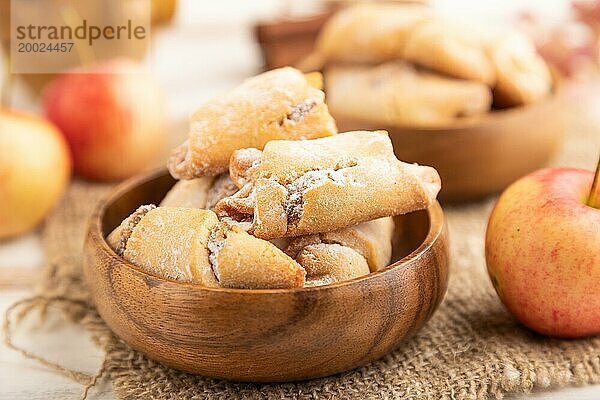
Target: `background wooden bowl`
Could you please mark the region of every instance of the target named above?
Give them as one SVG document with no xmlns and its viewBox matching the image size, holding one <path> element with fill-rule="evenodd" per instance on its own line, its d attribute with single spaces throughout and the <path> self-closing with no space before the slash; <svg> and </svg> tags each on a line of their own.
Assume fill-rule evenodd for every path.
<svg viewBox="0 0 600 400">
<path fill-rule="evenodd" d="M 567 116 L 561 91 L 556 88 L 555 93 L 540 102 L 525 106 L 493 111 L 479 118 L 458 122 L 450 126 L 435 128 L 417 128 L 393 126 L 383 126 L 377 123 L 354 120 L 343 116 L 335 116 L 339 131 L 384 129 L 389 132 L 397 157 L 404 161 L 433 166 L 438 170 L 442 180 L 442 188 L 439 197 L 442 201 L 462 201 L 476 199 L 502 190 L 516 179 L 545 165 L 558 149 L 564 132 Z"/>
<path fill-rule="evenodd" d="M 165 280 L 146 273 L 117 256 L 103 239 L 120 221 L 141 204 L 158 203 L 175 182 L 164 170 L 125 182 L 100 204 L 91 220 L 86 243 L 85 275 L 99 313 L 114 332 L 135 349 L 158 361 L 178 369 L 207 376 L 240 381 L 290 381 L 326 376 L 357 367 L 379 358 L 394 348 L 421 328 L 438 306 L 446 291 L 448 255 L 446 231 L 441 207 L 436 203 L 429 209 L 396 218 L 397 226 L 394 247 L 394 263 L 385 269 L 361 278 L 328 286 L 287 290 L 212 289 Z"/>
</svg>

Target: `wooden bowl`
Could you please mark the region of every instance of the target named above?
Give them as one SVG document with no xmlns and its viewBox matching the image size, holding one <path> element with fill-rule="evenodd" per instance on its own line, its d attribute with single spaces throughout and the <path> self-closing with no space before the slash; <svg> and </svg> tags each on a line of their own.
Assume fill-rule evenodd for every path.
<svg viewBox="0 0 600 400">
<path fill-rule="evenodd" d="M 314 50 L 314 45 L 317 37 L 322 27 L 325 23 L 333 14 L 333 10 L 328 10 L 310 16 L 296 17 L 284 17 L 274 20 L 259 22 L 254 29 L 255 38 L 260 46 L 264 62 L 265 70 L 294 65 L 303 59 Z"/>
<path fill-rule="evenodd" d="M 544 100 L 530 105 L 493 111 L 479 118 L 459 121 L 449 126 L 430 128 L 387 126 L 375 123 L 355 120 L 335 115 L 339 131 L 384 129 L 389 132 L 396 155 L 400 160 L 433 166 L 438 170 L 442 180 L 442 188 L 439 197 L 442 201 L 462 201 L 476 199 L 502 190 L 515 180 L 545 165 L 558 149 L 564 132 L 566 121 L 566 112 L 562 94 L 558 85 L 554 93 Z"/>
<path fill-rule="evenodd" d="M 91 219 L 85 247 L 86 257 L 84 271 L 94 301 L 100 315 L 113 331 L 133 348 L 166 365 L 192 373 L 238 381 L 291 381 L 327 376 L 360 366 L 382 357 L 420 329 L 434 312 L 445 294 L 448 275 L 447 236 L 442 208 L 437 202 L 428 210 L 396 217 L 397 227 L 394 246 L 394 263 L 382 270 L 360 278 L 327 286 L 294 289 L 256 290 L 209 288 L 166 280 L 147 273 L 116 255 L 104 240 L 105 236 L 139 205 L 159 202 L 175 181 L 163 170 L 124 182 L 99 205 Z"/>
</svg>

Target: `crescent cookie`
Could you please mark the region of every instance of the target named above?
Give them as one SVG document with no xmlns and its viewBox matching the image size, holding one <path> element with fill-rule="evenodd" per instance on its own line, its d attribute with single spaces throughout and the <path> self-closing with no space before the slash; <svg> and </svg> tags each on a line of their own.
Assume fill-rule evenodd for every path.
<svg viewBox="0 0 600 400">
<path fill-rule="evenodd" d="M 123 222 L 119 228 L 109 235 L 108 242 L 119 255 L 148 272 L 161 277 L 178 281 L 195 283 L 207 287 L 260 288 L 284 288 L 303 287 L 305 279 L 305 270 L 297 263 L 271 243 L 254 237 L 239 229 L 219 222 L 214 212 L 195 208 L 142 206 Z"/>
<path fill-rule="evenodd" d="M 221 285 L 226 287 L 256 289 L 267 288 L 291 288 L 304 286 L 306 273 L 302 267 L 270 242 L 256 238 L 237 227 L 221 223 L 212 232 L 208 245 L 211 252 L 210 258 L 214 273 Z"/>
<path fill-rule="evenodd" d="M 395 5 L 391 4 L 360 4 L 342 10 L 329 19 L 320 33 L 316 43 L 316 51 L 323 61 L 328 62 L 377 63 L 397 59 L 403 55 L 408 36 L 415 27 L 432 16 L 432 11 L 427 7 L 416 4 Z M 318 68 L 323 66 L 314 65 Z"/>
<path fill-rule="evenodd" d="M 474 27 L 467 28 L 444 18 L 434 17 L 415 27 L 408 37 L 401 59 L 443 74 L 456 78 L 481 82 L 492 86 L 496 79 L 494 66 L 487 56 L 485 34 Z"/>
<path fill-rule="evenodd" d="M 288 240 L 284 248 L 284 252 L 297 261 L 307 271 L 305 286 L 312 286 L 323 285 L 355 278 L 383 268 L 390 264 L 392 253 L 392 237 L 394 229 L 394 223 L 391 216 L 340 229 L 336 231 L 292 238 Z"/>
<path fill-rule="evenodd" d="M 549 68 L 543 59 L 538 54 L 531 40 L 520 34 L 513 33 L 499 37 L 491 43 L 489 51 L 492 62 L 496 70 L 497 80 L 494 92 L 499 104 L 506 106 L 514 106 L 532 103 L 548 95 L 552 89 L 552 76 Z"/>
<path fill-rule="evenodd" d="M 237 191 L 237 187 L 231 180 L 228 174 L 222 174 L 216 177 L 205 177 L 188 180 L 180 180 L 170 189 L 159 206 L 170 207 L 199 208 L 212 210 L 218 201 L 225 197 L 229 196 Z"/>
<path fill-rule="evenodd" d="M 404 163 L 395 157 L 390 139 L 385 131 L 359 131 L 343 133 L 332 137 L 302 141 L 292 141 L 278 140 L 269 142 L 253 165 L 254 171 L 248 175 L 250 180 L 235 194 L 220 201 L 215 208 L 218 215 L 233 223 L 238 223 L 254 235 L 264 239 L 312 234 L 332 231 L 348 226 L 387 216 L 392 216 L 426 208 L 434 201 L 441 185 L 437 171 L 430 167 Z M 232 157 L 232 169 L 236 168 L 236 152 Z"/>
<path fill-rule="evenodd" d="M 304 268 L 307 274 L 306 282 L 305 286 L 319 286 L 352 279 L 369 274 L 370 271 L 365 259 L 361 254 L 350 248 L 337 244 L 321 244 L 306 245 L 299 253 L 296 259 Z"/>
<path fill-rule="evenodd" d="M 325 24 L 317 40 L 315 53 L 305 62 L 313 68 L 322 68 L 324 64 L 341 63 L 358 63 L 375 64 L 395 60 L 404 60 L 456 78 L 474 80 L 487 84 L 493 84 L 495 80 L 495 71 L 486 53 L 485 40 L 478 34 L 444 18 L 437 17 L 430 8 L 417 4 L 361 4 L 341 10 Z"/>
<path fill-rule="evenodd" d="M 374 67 L 362 66 L 329 67 L 325 74 L 326 89 L 330 111 L 338 118 L 346 118 L 396 126 L 432 126 L 449 124 L 459 118 L 480 115 L 490 110 L 493 94 L 488 86 L 479 82 L 455 79 L 416 69 L 411 65 L 400 62 L 391 62 Z"/>
<path fill-rule="evenodd" d="M 169 170 L 176 179 L 191 179 L 206 176 L 213 176 L 227 172 L 230 157 L 235 149 L 250 147 L 262 148 L 268 141 L 276 139 L 308 139 L 334 135 L 337 131 L 335 124 L 324 102 L 324 94 L 320 87 L 311 86 L 320 83 L 320 77 L 314 73 L 306 76 L 294 68 L 286 67 L 267 72 L 246 80 L 241 85 L 230 92 L 203 105 L 192 115 L 188 140 L 175 150 L 168 163 Z"/>
<path fill-rule="evenodd" d="M 387 266 L 391 260 L 392 252 L 392 240 L 394 229 L 393 217 L 386 217 L 347 227 L 334 231 L 311 235 L 292 238 L 287 242 L 284 248 L 284 252 L 298 261 L 297 257 L 306 246 L 318 244 L 322 244 L 326 247 L 332 245 L 337 245 L 351 249 L 361 255 L 367 264 L 371 273 Z M 307 269 L 307 279 L 311 277 Z M 337 249 L 337 247 L 332 247 L 332 249 Z"/>
<path fill-rule="evenodd" d="M 170 207 L 199 208 L 205 209 L 208 197 L 208 193 L 212 186 L 214 181 L 214 177 L 204 177 L 188 180 L 181 180 L 175 183 L 175 184 L 164 197 L 159 206 Z"/>
</svg>

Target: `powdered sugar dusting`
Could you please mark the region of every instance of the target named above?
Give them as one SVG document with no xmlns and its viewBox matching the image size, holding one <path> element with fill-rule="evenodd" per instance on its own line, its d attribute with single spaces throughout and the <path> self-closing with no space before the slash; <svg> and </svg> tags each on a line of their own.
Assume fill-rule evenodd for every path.
<svg viewBox="0 0 600 400">
<path fill-rule="evenodd" d="M 150 211 L 156 208 L 156 206 L 152 204 L 147 205 L 142 205 L 127 218 L 123 223 L 123 228 L 120 235 L 120 239 L 115 250 L 115 251 L 119 256 L 123 256 L 129 239 L 132 233 L 135 228 L 139 223 L 144 216 Z"/>
<path fill-rule="evenodd" d="M 309 99 L 292 107 L 292 110 L 287 114 L 286 119 L 293 122 L 298 122 L 313 109 L 317 105 L 316 101 Z"/>
<path fill-rule="evenodd" d="M 286 187 L 288 195 L 284 208 L 288 217 L 288 224 L 297 222 L 302 217 L 304 203 L 303 200 L 304 194 L 308 191 L 319 187 L 323 185 L 327 182 L 332 182 L 337 185 L 343 185 L 348 182 L 344 174 L 338 170 L 330 169 L 322 170 L 308 171 L 288 185 Z"/>
<path fill-rule="evenodd" d="M 211 232 L 207 245 L 209 253 L 208 257 L 210 265 L 217 281 L 220 282 L 220 275 L 218 261 L 218 257 L 219 253 L 225 244 L 226 234 L 226 227 L 222 225 L 217 225 Z"/>
<path fill-rule="evenodd" d="M 213 210 L 217 203 L 222 199 L 229 196 L 233 195 L 238 189 L 234 182 L 230 178 L 228 174 L 222 174 L 216 178 L 213 184 L 209 190 L 207 194 L 206 209 Z"/>
<path fill-rule="evenodd" d="M 189 144 L 173 155 L 168 167 L 175 177 L 184 179 L 217 174 L 226 171 L 232 153 L 235 149 L 252 147 L 261 148 L 270 140 L 282 138 L 291 139 L 310 138 L 328 136 L 336 133 L 335 124 L 324 103 L 324 92 L 310 85 L 303 73 L 291 66 L 270 71 L 246 80 L 243 84 L 223 95 L 215 98 L 201 106 L 193 115 L 190 123 Z M 308 113 L 315 114 L 315 118 L 305 119 Z"/>
</svg>

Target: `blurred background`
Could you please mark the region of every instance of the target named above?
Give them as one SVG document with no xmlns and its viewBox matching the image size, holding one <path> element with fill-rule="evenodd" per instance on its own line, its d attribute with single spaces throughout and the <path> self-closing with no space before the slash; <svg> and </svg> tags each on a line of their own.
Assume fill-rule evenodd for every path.
<svg viewBox="0 0 600 400">
<path fill-rule="evenodd" d="M 311 0 L 299 2 L 275 0 L 259 0 L 248 2 L 237 0 L 226 0 L 208 3 L 190 0 L 166 1 L 168 9 L 159 24 L 153 26 L 151 34 L 151 46 L 141 61 L 149 67 L 166 91 L 169 117 L 174 120 L 186 119 L 199 104 L 237 84 L 242 79 L 260 72 L 265 65 L 256 33 L 257 25 L 285 24 L 290 26 L 288 19 L 292 19 L 292 23 L 301 23 L 302 19 L 317 20 L 317 24 L 310 23 L 306 26 L 287 28 L 291 31 L 297 29 L 296 35 L 309 37 L 318 31 L 319 22 L 324 21 L 329 10 L 339 7 L 344 2 Z M 570 25 L 575 18 L 571 0 L 533 0 L 525 2 L 517 0 L 489 0 L 478 2 L 466 0 L 431 0 L 431 4 L 442 13 L 471 22 L 498 25 L 516 25 L 526 16 L 531 16 L 537 28 L 541 30 L 554 25 L 558 28 L 565 28 L 567 20 Z M 35 108 L 36 103 L 27 87 L 18 81 L 6 88 L 8 77 L 5 73 L 1 82 L 6 93 L 4 100 L 14 107 Z M 583 34 L 574 28 L 571 38 L 564 38 L 577 42 Z M 276 41 L 276 35 L 266 40 Z M 279 35 L 285 41 L 285 32 Z M 538 32 L 547 38 L 546 32 Z"/>
<path fill-rule="evenodd" d="M 320 27 L 334 11 L 355 1 L 306 0 L 301 3 L 277 0 L 258 0 L 250 2 L 231 0 L 207 3 L 190 0 L 170 0 L 162 2 L 153 1 L 153 20 L 149 49 L 129 51 L 149 70 L 165 92 L 168 120 L 172 124 L 168 133 L 176 144 L 185 134 L 188 116 L 204 101 L 236 85 L 244 78 L 256 74 L 269 66 L 278 66 L 287 60 L 295 61 L 310 50 Z M 430 4 L 438 11 L 455 19 L 487 26 L 506 26 L 517 27 L 531 36 L 550 59 L 571 75 L 589 71 L 589 64 L 597 65 L 597 26 L 600 22 L 600 8 L 595 1 L 579 0 L 532 0 L 525 2 L 517 0 L 489 0 L 477 2 L 466 0 L 429 0 Z M 4 70 L 0 80 L 3 106 L 39 111 L 39 94 L 42 87 L 54 76 L 10 74 L 5 50 L 0 56 Z M 117 2 L 105 2 L 108 7 L 123 7 Z M 7 28 L 8 13 L 4 12 L 3 29 Z M 5 9 L 10 0 L 3 0 Z"/>
<path fill-rule="evenodd" d="M 0 200 L 4 205 L 0 212 L 0 289 L 11 289 L 0 293 L 0 311 L 17 298 L 30 287 L 45 259 L 36 229 L 59 199 L 72 179 L 84 179 L 101 182 L 116 182 L 163 163 L 171 149 L 186 139 L 190 116 L 202 103 L 236 86 L 244 79 L 270 68 L 301 63 L 314 49 L 315 40 L 322 26 L 339 10 L 358 1 L 309 0 L 300 2 L 276 0 L 233 0 L 207 1 L 183 0 L 151 1 L 149 42 L 137 48 L 106 47 L 87 62 L 88 75 L 72 71 L 66 74 L 15 74 L 11 72 L 9 56 L 9 0 L 1 0 L 0 30 L 2 37 L 0 92 Z M 572 128 L 600 133 L 600 71 L 599 64 L 600 0 L 484 0 L 431 0 L 428 4 L 441 16 L 494 30 L 522 32 L 563 83 L 565 101 L 559 106 Z M 127 14 L 127 1 L 98 1 L 98 15 L 113 7 Z M 0 353 L 0 380 L 2 368 L 13 369 L 17 355 Z M 527 158 L 527 149 L 519 156 L 499 147 L 494 155 L 510 160 Z M 13 371 L 13 387 L 21 387 L 18 379 L 31 380 L 27 366 L 20 365 L 22 374 Z M 548 110 L 541 108 L 524 129 L 534 131 Z M 44 385 L 44 379 L 27 389 L 34 393 Z M 70 6 L 68 0 L 46 2 Z M 597 155 L 597 141 L 589 146 Z M 72 393 L 78 393 L 78 385 L 71 385 Z M 422 150 L 430 143 L 416 143 Z M 87 99 L 96 106 L 85 107 Z M 149 3 L 137 1 L 143 9 Z M 106 13 L 107 22 L 114 14 Z M 462 152 L 469 155 L 468 146 Z"/>
<path fill-rule="evenodd" d="M 132 0 L 130 6 L 152 7 L 150 14 L 152 26 L 148 43 L 140 48 L 109 48 L 99 52 L 87 66 L 97 73 L 85 78 L 68 76 L 78 74 L 11 74 L 7 37 L 10 1 L 4 0 L 2 14 L 3 50 L 0 54 L 3 73 L 0 77 L 2 108 L 7 118 L 0 127 L 0 136 L 13 137 L 20 122 L 10 121 L 10 109 L 33 113 L 43 125 L 49 119 L 68 143 L 70 156 L 54 155 L 61 168 L 74 170 L 74 176 L 100 181 L 118 181 L 164 162 L 171 149 L 185 139 L 190 115 L 205 101 L 230 89 L 246 78 L 269 68 L 300 63 L 314 48 L 315 39 L 324 23 L 337 11 L 358 1 L 313 0 L 300 2 L 274 0 L 201 2 L 190 0 L 178 0 L 143 2 Z M 600 29 L 600 2 L 579 0 L 533 0 L 526 2 L 515 0 L 491 0 L 476 2 L 468 0 L 433 0 L 428 3 L 439 15 L 492 30 L 520 31 L 528 36 L 546 62 L 563 77 L 567 100 L 563 107 L 576 112 L 594 127 L 600 117 L 598 53 L 598 33 Z M 43 263 L 43 256 L 32 231 L 55 204 L 71 175 L 66 171 L 63 177 L 44 176 L 45 193 L 55 193 L 31 220 L 6 228 L 11 222 L 4 222 L 5 234 L 0 227 L 0 262 L 19 272 L 23 266 L 36 266 Z M 132 129 L 119 125 L 102 126 L 95 131 L 87 127 L 100 125 L 93 119 L 111 120 L 128 108 L 141 109 Z M 94 107 L 93 115 L 80 105 L 87 95 L 98 92 L 114 100 L 110 106 Z M 114 143 L 80 136 L 101 137 L 103 130 L 117 132 L 124 137 L 131 137 L 127 143 L 111 147 Z M 121 73 L 135 71 L 139 77 L 106 84 L 94 77 Z M 23 178 L 21 184 L 29 191 L 21 196 L 29 197 L 23 204 L 40 203 L 40 198 L 34 195 L 30 178 Z M 122 2 L 102 2 L 97 12 L 115 7 L 127 15 L 132 10 Z M 6 147 L 0 150 L 0 168 L 9 164 L 17 156 Z M 27 152 L 39 159 L 45 152 L 33 138 Z M 129 159 L 137 162 L 119 169 L 111 166 Z M 94 142 L 96 149 L 81 150 L 81 143 Z M 55 3 L 70 6 L 69 1 L 62 0 Z M 135 131 L 131 135 L 118 129 Z M 9 279 L 13 284 L 16 279 L 14 274 Z M 112 14 L 108 13 L 106 19 L 109 23 Z M 48 167 L 50 171 L 61 169 Z"/>
</svg>

